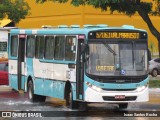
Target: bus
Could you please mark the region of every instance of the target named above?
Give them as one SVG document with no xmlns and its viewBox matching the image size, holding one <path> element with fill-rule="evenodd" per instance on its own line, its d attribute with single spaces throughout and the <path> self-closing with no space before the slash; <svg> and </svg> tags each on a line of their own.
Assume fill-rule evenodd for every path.
<svg viewBox="0 0 160 120">
<path fill-rule="evenodd" d="M 12 29 L 17 27 L 0 27 L 0 62 L 3 61 L 7 61 L 8 59 L 7 47 L 8 41 L 8 34 L 11 28 Z"/>
<path fill-rule="evenodd" d="M 66 106 L 72 109 L 77 109 L 80 104 L 85 105 L 88 103 L 100 103 L 117 104 L 121 110 L 127 108 L 129 103 L 138 102 L 145 102 L 149 100 L 148 86 L 149 82 L 148 71 L 148 63 L 147 40 L 148 36 L 145 30 L 135 28 L 134 26 L 126 25 L 118 27 L 112 27 L 102 24 L 96 25 L 84 25 L 82 28 L 78 25 L 72 25 L 70 26 L 62 25 L 55 27 L 47 27 L 36 29 L 14 29 L 10 31 L 9 42 L 9 86 L 14 89 L 24 91 L 32 102 L 45 102 L 46 97 L 51 97 L 61 99 L 66 101 Z"/>
</svg>

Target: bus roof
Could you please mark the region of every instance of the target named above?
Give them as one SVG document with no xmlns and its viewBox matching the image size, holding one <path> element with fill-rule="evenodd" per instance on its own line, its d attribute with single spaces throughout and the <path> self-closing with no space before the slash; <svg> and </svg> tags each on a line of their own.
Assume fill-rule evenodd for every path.
<svg viewBox="0 0 160 120">
<path fill-rule="evenodd" d="M 50 34 L 74 34 L 72 35 L 77 34 L 87 34 L 91 31 L 102 30 L 118 30 L 116 31 L 121 30 L 119 31 L 124 30 L 133 30 L 137 31 L 146 32 L 146 31 L 142 29 L 138 29 L 133 26 L 128 25 L 124 25 L 119 27 L 111 27 L 104 24 L 101 24 L 97 25 L 84 25 L 83 28 L 80 28 L 79 25 L 72 25 L 69 27 L 65 25 L 61 25 L 56 27 L 52 26 L 43 26 L 43 28 L 37 29 L 33 28 L 35 29 L 11 29 L 10 34 L 47 34 L 45 35 Z"/>
</svg>

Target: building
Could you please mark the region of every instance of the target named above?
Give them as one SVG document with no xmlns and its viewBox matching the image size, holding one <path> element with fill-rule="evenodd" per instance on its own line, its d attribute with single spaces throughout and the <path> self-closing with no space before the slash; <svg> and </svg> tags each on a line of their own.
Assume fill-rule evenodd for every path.
<svg viewBox="0 0 160 120">
<path fill-rule="evenodd" d="M 20 23 L 16 25 L 21 28 L 39 28 L 43 25 L 50 25 L 54 26 L 61 25 L 68 25 L 78 24 L 82 27 L 85 24 L 106 24 L 110 26 L 120 26 L 126 24 L 135 26 L 137 28 L 141 28 L 147 30 L 149 34 L 149 46 L 152 44 L 154 46 L 154 50 L 155 52 L 158 51 L 157 48 L 158 44 L 156 39 L 150 32 L 147 25 L 146 24 L 138 14 L 135 15 L 131 17 L 121 14 L 118 13 L 110 14 L 110 12 L 103 12 L 99 9 L 96 9 L 90 6 L 82 6 L 76 7 L 69 4 L 71 3 L 61 4 L 51 2 L 47 2 L 43 4 L 37 4 L 36 5 L 35 0 L 26 0 L 29 4 L 31 8 L 30 15 L 27 16 L 26 19 L 20 21 Z M 160 17 L 158 16 L 150 16 L 151 19 L 158 30 L 160 31 Z M 150 0 L 145 0 L 148 1 L 152 1 Z"/>
</svg>

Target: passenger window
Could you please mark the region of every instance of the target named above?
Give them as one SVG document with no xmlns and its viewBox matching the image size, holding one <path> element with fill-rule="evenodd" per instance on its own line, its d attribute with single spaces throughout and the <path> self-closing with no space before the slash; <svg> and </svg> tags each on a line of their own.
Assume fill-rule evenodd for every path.
<svg viewBox="0 0 160 120">
<path fill-rule="evenodd" d="M 35 57 L 38 58 L 43 58 L 44 54 L 44 47 L 45 45 L 44 36 L 37 36 L 36 39 L 36 50 Z"/>
<path fill-rule="evenodd" d="M 0 63 L 0 71 L 4 71 L 5 65 L 3 62 L 1 65 Z"/>
<path fill-rule="evenodd" d="M 34 57 L 35 51 L 35 36 L 27 36 L 27 54 L 26 52 L 27 57 L 32 57 L 30 58 Z"/>
<path fill-rule="evenodd" d="M 65 37 L 63 36 L 56 36 L 55 39 L 55 44 L 54 57 L 56 60 L 63 60 L 64 58 L 64 49 Z"/>
<path fill-rule="evenodd" d="M 158 58 L 153 61 L 160 63 L 160 59 Z"/>
<path fill-rule="evenodd" d="M 76 46 L 76 37 L 74 36 L 69 36 L 67 37 L 66 38 L 65 52 L 65 60 L 74 61 L 75 60 Z"/>
<path fill-rule="evenodd" d="M 4 71 L 8 71 L 8 62 L 5 66 Z"/>
<path fill-rule="evenodd" d="M 11 36 L 11 56 L 16 57 L 17 57 L 18 49 L 18 36 Z"/>
<path fill-rule="evenodd" d="M 54 36 L 46 36 L 45 39 L 46 42 L 45 47 L 45 54 L 44 58 L 49 59 L 53 59 L 54 55 Z"/>
</svg>

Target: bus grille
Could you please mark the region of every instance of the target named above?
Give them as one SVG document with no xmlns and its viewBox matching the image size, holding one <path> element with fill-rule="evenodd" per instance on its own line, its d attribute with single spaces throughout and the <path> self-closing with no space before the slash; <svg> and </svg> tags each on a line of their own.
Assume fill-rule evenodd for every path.
<svg viewBox="0 0 160 120">
<path fill-rule="evenodd" d="M 138 83 L 146 79 L 146 77 L 134 77 L 136 78 L 130 77 L 132 78 L 128 77 L 122 77 L 116 78 L 114 77 L 110 78 L 112 77 L 108 78 L 105 78 L 107 79 L 103 78 L 95 79 L 96 81 L 104 83 L 116 83 L 120 84 L 129 83 Z"/>
<path fill-rule="evenodd" d="M 106 101 L 132 101 L 136 100 L 137 96 L 134 96 L 126 97 L 123 99 L 115 99 L 115 97 L 105 96 L 103 96 L 103 100 Z"/>
<path fill-rule="evenodd" d="M 102 88 L 103 90 L 108 91 L 133 91 L 137 89 L 110 89 Z"/>
</svg>

